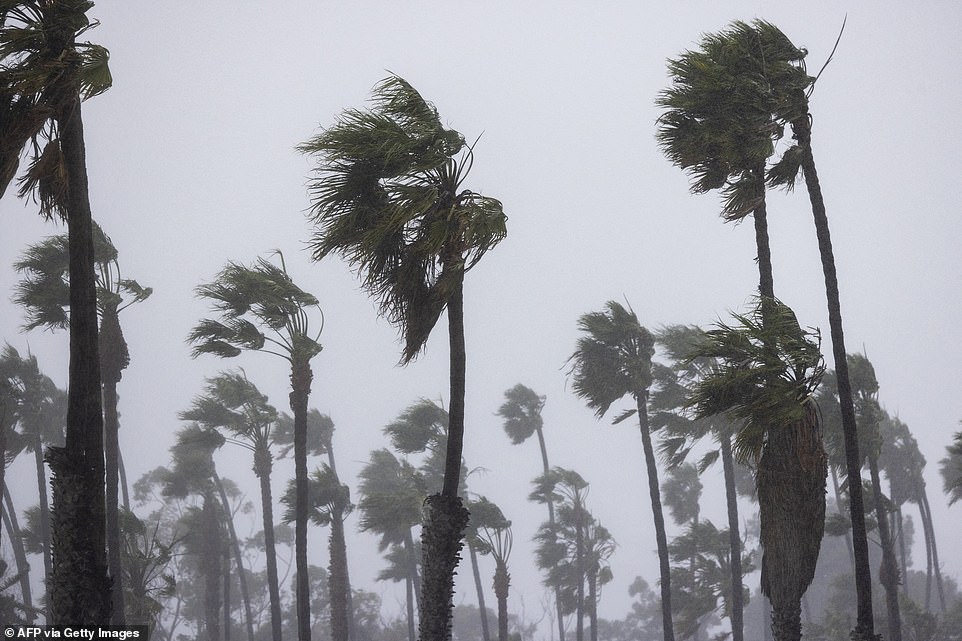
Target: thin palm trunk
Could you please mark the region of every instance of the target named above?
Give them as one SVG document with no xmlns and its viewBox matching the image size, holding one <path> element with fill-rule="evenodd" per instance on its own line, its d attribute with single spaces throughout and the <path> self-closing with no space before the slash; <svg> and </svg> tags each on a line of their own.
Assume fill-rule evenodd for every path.
<svg viewBox="0 0 962 641">
<path fill-rule="evenodd" d="M 901 567 L 902 587 L 903 594 L 907 597 L 909 596 L 907 575 L 907 557 L 903 526 L 903 518 L 901 505 L 899 505 L 895 512 L 894 516 L 896 521 L 897 532 L 897 536 L 899 543 L 899 547 Z"/>
<path fill-rule="evenodd" d="M 335 641 L 345 641 L 354 638 L 354 618 L 352 592 L 350 581 L 346 547 L 346 538 L 344 528 L 344 511 L 342 506 L 338 505 L 333 511 L 332 517 L 330 574 L 331 580 L 332 635 Z M 332 442 L 327 442 L 327 449 L 329 466 L 334 475 L 335 481 L 339 484 Z M 333 631 L 335 627 L 334 620 L 335 616 L 346 623 L 343 639 L 339 638 Z M 334 608 L 341 608 L 342 612 L 335 614 Z M 335 572 L 338 578 L 335 582 Z"/>
<path fill-rule="evenodd" d="M 719 434 L 725 483 L 729 529 L 731 580 L 731 617 L 732 641 L 744 641 L 742 572 L 741 561 L 741 544 L 739 528 L 737 497 L 734 474 L 734 463 L 730 435 L 727 431 Z"/>
<path fill-rule="evenodd" d="M 6 509 L 2 510 L 3 519 L 13 550 L 19 576 L 23 602 L 26 607 L 27 616 L 32 619 L 32 600 L 30 583 L 29 568 L 22 536 L 17 517 L 8 488 L 4 485 L 3 492 L 3 498 Z"/>
<path fill-rule="evenodd" d="M 47 492 L 47 484 L 45 467 L 43 459 L 43 445 L 39 431 L 34 436 L 33 445 L 38 488 L 38 493 L 40 509 L 40 520 L 39 524 L 44 570 L 43 582 L 45 583 L 52 574 L 50 520 L 50 513 Z M 46 620 L 51 620 L 50 601 L 47 598 L 44 609 Z"/>
<path fill-rule="evenodd" d="M 307 419 L 309 398 L 313 374 L 308 360 L 296 356 L 292 359 L 290 404 L 294 418 L 295 503 L 295 547 L 297 624 L 299 641 L 309 641 L 311 636 L 310 603 L 310 593 L 307 550 L 307 536 L 308 514 L 310 507 L 309 500 L 307 458 Z"/>
<path fill-rule="evenodd" d="M 467 524 L 469 515 L 458 495 L 460 480 L 464 425 L 465 379 L 465 350 L 463 304 L 463 275 L 455 285 L 447 301 L 450 354 L 450 402 L 444 477 L 441 493 L 430 496 L 425 501 L 427 516 L 422 530 L 423 588 L 419 604 L 421 641 L 449 641 L 451 633 L 451 619 L 453 607 L 454 577 L 463 541 L 463 531 Z M 458 269 L 447 261 L 445 268 Z"/>
<path fill-rule="evenodd" d="M 877 456 L 870 454 L 868 458 L 870 473 L 872 481 L 873 496 L 882 552 L 882 561 L 879 573 L 879 579 L 885 591 L 888 622 L 888 638 L 892 641 L 901 641 L 901 617 L 898 600 L 898 588 L 899 578 L 898 567 L 894 552 L 894 548 L 889 526 L 889 522 L 883 502 Z"/>
<path fill-rule="evenodd" d="M 647 402 L 647 392 L 641 392 L 636 396 L 637 410 L 647 470 L 649 492 L 659 557 L 661 601 L 663 632 L 665 641 L 675 641 L 672 618 L 670 567 L 664 518 L 662 508 L 658 475 L 648 421 Z"/>
<path fill-rule="evenodd" d="M 483 641 L 490 641 L 490 634 L 486 608 L 485 604 L 483 586 L 478 561 L 478 557 L 476 547 L 468 540 L 468 546 L 475 586 L 477 596 Z"/>
<path fill-rule="evenodd" d="M 209 492 L 204 498 L 203 513 L 205 540 L 200 543 L 200 564 L 205 580 L 205 624 L 208 641 L 221 641 L 220 615 L 222 604 L 222 572 L 220 560 L 220 547 L 218 543 L 219 521 L 216 504 Z"/>
<path fill-rule="evenodd" d="M 111 591 L 107 570 L 103 427 L 98 340 L 97 298 L 94 271 L 93 230 L 88 191 L 79 87 L 75 81 L 59 89 L 74 97 L 66 101 L 57 119 L 68 184 L 67 216 L 69 256 L 70 344 L 68 400 L 65 448 L 48 454 L 53 476 L 52 575 L 48 580 L 48 591 L 51 604 L 52 624 L 105 625 L 110 623 Z"/>
<path fill-rule="evenodd" d="M 946 602 L 944 590 L 944 585 L 941 573 L 933 522 L 931 514 L 931 510 L 924 484 L 921 489 L 921 501 L 920 505 L 924 505 L 925 511 L 923 518 L 923 526 L 927 528 L 930 541 L 931 541 L 932 563 L 935 577 L 935 581 L 940 603 L 940 609 L 944 614 L 946 611 Z"/>
<path fill-rule="evenodd" d="M 106 528 L 109 570 L 112 582 L 112 610 L 111 621 L 113 625 L 124 626 L 126 621 L 124 602 L 123 577 L 120 524 L 119 519 L 118 464 L 119 450 L 118 431 L 119 425 L 117 409 L 118 405 L 117 386 L 120 372 L 109 372 L 104 366 L 103 397 L 104 415 L 105 473 L 106 495 L 105 501 L 106 513 Z"/>
<path fill-rule="evenodd" d="M 236 565 L 242 600 L 245 608 L 245 618 L 248 635 L 248 641 L 253 641 L 254 635 L 252 611 L 243 559 L 226 492 L 219 476 L 215 471 L 213 475 L 213 479 L 218 491 L 224 511 L 226 523 Z"/>
<path fill-rule="evenodd" d="M 856 419 L 849 376 L 843 329 L 837 276 L 829 225 L 812 151 L 810 121 L 808 113 L 792 122 L 793 133 L 802 151 L 801 163 L 811 204 L 824 278 L 836 376 L 842 419 L 847 468 L 854 555 L 857 604 L 857 625 L 854 633 L 856 641 L 874 639 L 874 620 L 872 600 L 872 586 L 861 479 L 861 458 L 859 454 Z"/>
<path fill-rule="evenodd" d="M 130 510 L 129 485 L 127 479 L 122 452 L 118 446 L 118 459 L 117 457 L 119 479 L 123 506 L 126 510 Z"/>
<path fill-rule="evenodd" d="M 510 583 L 510 577 L 506 563 L 502 560 L 498 559 L 496 562 L 496 568 L 493 583 L 493 587 L 497 602 L 498 614 L 498 641 L 508 641 L 508 622 L 507 601 L 509 593 Z"/>
<path fill-rule="evenodd" d="M 585 555 L 584 544 L 584 533 L 583 522 L 584 514 L 583 509 L 579 502 L 575 502 L 576 520 L 576 547 L 575 564 L 577 577 L 576 604 L 576 641 L 584 641 L 585 594 L 585 566 L 584 559 Z"/>
<path fill-rule="evenodd" d="M 413 582 L 412 578 L 409 576 L 405 578 L 406 600 L 407 625 L 408 629 L 408 641 L 416 641 L 416 635 L 414 607 L 415 599 L 414 595 Z"/>
<path fill-rule="evenodd" d="M 555 587 L 555 606 L 557 614 L 559 641 L 565 641 L 565 634 L 563 610 L 559 589 Z M 545 440 L 541 426 L 536 428 L 543 466 L 543 473 L 546 478 L 550 470 Z M 556 527 L 553 501 L 549 492 L 546 502 L 548 513 L 549 524 L 554 532 Z"/>
<path fill-rule="evenodd" d="M 917 502 L 919 509 L 925 545 L 926 557 L 926 575 L 924 609 L 930 611 L 931 597 L 931 590 L 933 575 L 933 562 L 932 543 L 929 530 L 926 523 L 924 506 L 919 498 Z"/>
<path fill-rule="evenodd" d="M 232 616 L 231 615 L 231 593 L 230 548 L 226 543 L 223 547 L 222 559 L 223 559 L 223 622 L 223 635 L 224 641 L 230 641 Z"/>
<path fill-rule="evenodd" d="M 281 610 L 274 530 L 273 507 L 269 473 L 265 472 L 260 463 L 257 467 L 257 475 L 259 479 L 262 505 L 262 521 L 264 533 L 268 585 L 270 604 L 270 613 L 272 636 L 273 641 L 282 641 L 282 627 Z M 266 455 L 269 466 L 270 455 L 268 451 Z M 263 459 L 265 453 L 261 452 L 259 456 Z M 258 452 L 254 451 L 257 457 Z"/>
<path fill-rule="evenodd" d="M 590 641 L 598 641 L 597 594 L 597 568 L 595 568 L 589 573 L 588 580 L 588 613 L 590 624 Z"/>
<path fill-rule="evenodd" d="M 841 491 L 836 470 L 834 465 L 830 465 L 829 469 L 832 477 L 834 494 L 836 502 L 836 507 L 840 515 L 843 515 L 841 497 Z M 847 528 L 844 535 L 846 547 L 854 574 L 855 564 L 855 560 L 852 543 L 852 536 Z"/>
</svg>

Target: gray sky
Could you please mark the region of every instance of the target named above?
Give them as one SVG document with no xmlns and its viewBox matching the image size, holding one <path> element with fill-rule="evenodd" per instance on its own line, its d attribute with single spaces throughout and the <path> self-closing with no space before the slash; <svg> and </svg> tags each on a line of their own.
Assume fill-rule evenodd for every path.
<svg viewBox="0 0 962 641">
<path fill-rule="evenodd" d="M 335 259 L 312 265 L 303 247 L 308 236 L 306 180 L 312 163 L 293 149 L 347 107 L 364 107 L 374 83 L 394 71 L 436 104 L 444 121 L 478 143 L 469 188 L 503 200 L 510 234 L 468 277 L 465 291 L 468 362 L 466 463 L 489 470 L 470 479 L 471 488 L 500 504 L 516 526 L 511 608 L 537 617 L 543 592 L 528 552 L 543 510 L 524 501 L 540 466 L 536 445 L 511 446 L 494 414 L 505 390 L 520 381 L 549 397 L 544 412 L 551 463 L 577 469 L 592 485 L 590 506 L 619 543 L 600 613 L 611 619 L 625 616 L 628 584 L 640 573 L 653 585 L 658 576 L 638 429 L 597 420 L 566 388 L 564 362 L 575 346 L 577 317 L 611 300 L 627 300 L 650 329 L 673 323 L 707 324 L 743 308 L 757 286 L 753 229 L 721 223 L 717 195 L 690 196 L 687 176 L 667 162 L 655 145 L 656 94 L 667 85 L 665 61 L 735 19 L 767 18 L 809 52 L 809 69 L 816 72 L 830 52 L 847 11 L 848 23 L 839 49 L 812 96 L 813 146 L 832 227 L 849 351 L 865 349 L 877 369 L 882 403 L 911 427 L 928 461 L 927 478 L 946 573 L 962 576 L 962 557 L 949 546 L 962 508 L 946 508 L 936 465 L 962 417 L 962 360 L 959 177 L 962 161 L 962 82 L 958 73 L 962 5 L 928 1 L 924 9 L 897 2 L 685 2 L 645 7 L 619 3 L 287 2 L 280 6 L 254 2 L 136 3 L 101 0 L 89 14 L 103 22 L 89 37 L 110 48 L 114 88 L 83 106 L 93 213 L 120 250 L 124 274 L 154 288 L 154 296 L 122 315 L 132 360 L 121 384 L 122 439 L 130 480 L 167 460 L 179 412 L 201 391 L 204 377 L 239 364 L 279 408 L 286 405 L 287 374 L 281 359 L 255 354 L 224 362 L 211 357 L 191 360 L 183 338 L 207 310 L 192 288 L 211 279 L 228 259 L 247 263 L 279 247 L 297 283 L 317 295 L 327 316 L 310 404 L 334 418 L 339 464 L 351 482 L 372 449 L 384 445 L 380 429 L 417 397 L 447 397 L 447 339 L 443 320 L 419 361 L 400 369 L 395 329 L 381 319 L 345 264 Z M 831 354 L 823 282 L 807 197 L 802 189 L 791 195 L 771 194 L 769 211 L 776 294 L 794 308 L 802 324 L 823 328 L 825 354 Z M 64 230 L 8 196 L 0 204 L 0 292 L 10 292 L 17 278 L 9 266 L 27 244 Z M 0 302 L 0 338 L 37 354 L 42 368 L 63 386 L 66 380 L 66 334 L 20 334 L 21 314 L 5 294 Z M 354 584 L 381 592 L 391 607 L 404 593 L 371 581 L 381 565 L 373 538 L 356 536 L 350 552 Z M 220 453 L 220 465 L 257 497 L 246 451 Z M 314 533 L 311 560 L 326 565 L 326 533 Z M 22 467 L 21 508 L 34 501 L 29 466 Z M 707 500 L 703 514 L 721 525 L 724 507 Z M 275 497 L 293 466 L 276 464 Z"/>
</svg>

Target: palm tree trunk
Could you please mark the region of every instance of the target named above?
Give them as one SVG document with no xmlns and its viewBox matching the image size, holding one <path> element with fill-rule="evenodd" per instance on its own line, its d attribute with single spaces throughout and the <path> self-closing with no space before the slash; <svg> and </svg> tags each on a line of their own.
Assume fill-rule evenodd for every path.
<svg viewBox="0 0 962 641">
<path fill-rule="evenodd" d="M 352 593 L 346 547 L 346 539 L 344 529 L 344 509 L 340 506 L 336 506 L 333 513 L 331 539 L 333 545 L 336 536 L 339 542 L 337 546 L 337 557 L 338 571 L 342 577 L 340 589 L 343 593 L 344 615 L 347 623 L 346 640 L 354 639 L 354 614 Z M 328 464 L 334 475 L 336 482 L 340 483 L 337 471 L 332 441 L 327 443 Z M 333 577 L 335 560 L 332 549 L 331 567 L 331 574 Z M 332 605 L 336 597 L 332 596 Z M 336 636 L 333 641 L 339 641 Z M 339 593 L 335 589 L 333 593 Z M 335 529 L 340 531 L 335 533 Z"/>
<path fill-rule="evenodd" d="M 463 531 L 470 515 L 458 495 L 461 467 L 464 425 L 465 379 L 465 352 L 463 302 L 463 275 L 457 283 L 447 301 L 450 353 L 450 402 L 444 477 L 441 493 L 430 496 L 425 500 L 426 512 L 425 524 L 422 531 L 423 585 L 419 606 L 420 618 L 420 641 L 450 641 L 453 605 L 454 576 L 463 542 Z"/>
<path fill-rule="evenodd" d="M 882 552 L 882 561 L 879 573 L 879 578 L 886 592 L 886 602 L 888 621 L 888 640 L 893 641 L 901 641 L 901 618 L 898 600 L 898 587 L 899 579 L 898 566 L 895 557 L 893 543 L 889 527 L 889 521 L 883 503 L 877 457 L 871 453 L 868 458 L 876 515 Z"/>
<path fill-rule="evenodd" d="M 839 513 L 842 514 L 841 491 L 836 471 L 834 465 L 830 465 L 829 468 L 831 475 L 836 503 L 836 507 Z M 854 574 L 855 566 L 855 559 L 854 555 L 851 534 L 847 528 L 844 535 L 846 546 L 850 561 Z"/>
<path fill-rule="evenodd" d="M 215 470 L 212 477 L 219 494 L 224 511 L 225 519 L 232 548 L 240 586 L 242 600 L 245 608 L 245 616 L 248 634 L 248 641 L 254 641 L 253 619 L 248 587 L 243 563 L 243 559 L 226 492 L 219 476 Z"/>
<path fill-rule="evenodd" d="M 219 530 L 219 516 L 217 512 L 216 503 L 208 492 L 204 497 L 203 509 L 205 540 L 204 547 L 201 554 L 200 563 L 205 581 L 204 601 L 205 613 L 205 625 L 208 641 L 221 641 L 220 614 L 222 603 L 222 594 L 221 589 L 222 573 L 220 561 Z"/>
<path fill-rule="evenodd" d="M 584 641 L 585 595 L 585 582 L 586 576 L 584 559 L 585 555 L 584 547 L 584 528 L 583 524 L 584 510 L 579 501 L 574 503 L 576 523 L 576 546 L 575 565 L 577 578 L 576 601 L 576 641 Z"/>
<path fill-rule="evenodd" d="M 507 601 L 509 593 L 510 583 L 510 576 L 508 572 L 506 563 L 500 559 L 496 561 L 496 568 L 493 583 L 494 592 L 497 600 L 498 616 L 498 641 L 508 641 L 508 620 Z"/>
<path fill-rule="evenodd" d="M 729 526 L 730 558 L 731 574 L 731 617 L 732 641 L 744 641 L 742 570 L 741 563 L 741 544 L 739 528 L 737 497 L 734 475 L 734 464 L 730 434 L 726 431 L 719 434 L 726 491 L 727 507 Z"/>
<path fill-rule="evenodd" d="M 862 461 L 859 454 L 856 422 L 844 340 L 838 283 L 829 226 L 811 146 L 811 132 L 808 113 L 792 122 L 793 133 L 802 151 L 801 163 L 811 204 L 823 271 L 838 391 L 841 409 L 847 470 L 855 565 L 855 575 L 857 602 L 857 624 L 854 633 L 854 641 L 870 640 L 874 639 L 874 620 L 872 600 L 872 583 L 867 540 L 860 470 Z"/>
<path fill-rule="evenodd" d="M 931 542 L 932 557 L 935 580 L 940 602 L 940 608 L 944 615 L 946 611 L 946 603 L 944 591 L 944 585 L 941 573 L 933 522 L 929 503 L 926 490 L 923 483 L 921 490 L 921 499 L 925 509 L 924 521 L 923 526 L 927 528 Z"/>
<path fill-rule="evenodd" d="M 296 577 L 296 602 L 298 633 L 299 641 L 310 641 L 311 633 L 310 606 L 310 593 L 307 550 L 307 532 L 309 505 L 307 458 L 307 418 L 309 397 L 313 375 L 308 359 L 304 359 L 295 354 L 292 360 L 290 404 L 294 418 L 295 506 L 295 555 Z"/>
<path fill-rule="evenodd" d="M 648 421 L 647 402 L 647 392 L 642 392 L 636 395 L 637 410 L 647 470 L 649 491 L 659 557 L 662 618 L 664 641 L 674 641 L 674 634 L 672 616 L 670 567 L 664 518 L 661 503 L 658 475 Z"/>
<path fill-rule="evenodd" d="M 8 488 L 4 485 L 3 492 L 3 498 L 6 509 L 2 510 L 2 516 L 13 549 L 18 571 L 23 601 L 26 607 L 26 616 L 31 620 L 33 619 L 32 610 L 32 601 L 29 572 L 29 566 L 23 541 L 16 514 Z"/>
<path fill-rule="evenodd" d="M 480 621 L 483 641 L 490 641 L 490 634 L 486 608 L 485 604 L 483 586 L 478 561 L 478 556 L 475 546 L 468 540 L 468 546 L 476 592 L 478 601 Z"/>
<path fill-rule="evenodd" d="M 900 576 L 903 577 L 902 586 L 903 593 L 907 598 L 909 595 L 908 586 L 907 559 L 906 548 L 903 527 L 903 518 L 901 505 L 899 505 L 894 515 L 896 519 L 897 527 L 897 535 L 899 542 L 899 547 L 901 567 L 901 572 Z"/>
<path fill-rule="evenodd" d="M 598 628 L 597 605 L 598 596 L 597 593 L 597 568 L 593 568 L 588 577 L 588 613 L 590 624 L 590 641 L 598 641 Z"/>
<path fill-rule="evenodd" d="M 51 602 L 52 624 L 105 625 L 110 623 L 111 589 L 107 571 L 104 478 L 103 420 L 101 401 L 101 381 L 98 350 L 98 324 L 91 214 L 88 191 L 79 87 L 74 83 L 60 89 L 73 98 L 66 101 L 57 119 L 68 184 L 67 221 L 68 225 L 70 312 L 70 351 L 67 418 L 65 448 L 49 455 L 54 487 L 52 554 L 52 576 L 48 578 L 48 591 Z"/>
<path fill-rule="evenodd" d="M 270 602 L 270 612 L 272 636 L 272 641 L 282 641 L 282 627 L 281 610 L 274 530 L 273 507 L 269 472 L 265 472 L 264 465 L 265 456 L 269 467 L 270 463 L 270 451 L 255 450 L 255 471 L 259 479 L 262 505 L 262 522 L 264 532 L 268 587 Z"/>
<path fill-rule="evenodd" d="M 920 515 L 920 519 L 922 526 L 925 545 L 926 557 L 926 578 L 924 608 L 926 611 L 930 611 L 931 597 L 931 588 L 933 576 L 933 562 L 932 543 L 928 527 L 926 525 L 925 510 L 920 497 L 917 499 Z"/>
<path fill-rule="evenodd" d="M 764 161 L 753 171 L 754 178 L 757 184 L 759 203 L 753 211 L 753 215 L 759 276 L 759 293 L 762 298 L 774 299 L 773 272 L 767 222 L 767 207 L 765 197 L 765 169 Z"/>
<path fill-rule="evenodd" d="M 565 641 L 564 617 L 560 593 L 557 587 L 555 590 L 555 604 L 557 615 L 559 637 L 559 641 Z M 541 427 L 537 427 L 536 432 L 539 444 L 543 466 L 543 472 L 546 478 L 550 470 L 544 435 Z M 548 511 L 549 523 L 553 532 L 555 529 L 555 517 L 553 501 L 549 493 L 546 503 Z"/>
<path fill-rule="evenodd" d="M 222 579 L 223 583 L 223 635 L 224 641 L 230 641 L 231 625 L 232 620 L 231 613 L 230 586 L 231 588 L 230 555 L 230 547 L 225 543 L 222 554 L 223 564 L 223 575 Z"/>
<path fill-rule="evenodd" d="M 416 641 L 416 636 L 414 607 L 415 597 L 414 599 L 413 580 L 409 575 L 405 580 L 406 596 L 407 623 L 408 633 L 408 641 Z"/>
<path fill-rule="evenodd" d="M 50 519 L 50 512 L 47 493 L 47 485 L 45 467 L 43 459 L 43 446 L 39 429 L 34 436 L 33 446 L 38 487 L 40 511 L 40 539 L 42 547 L 42 553 L 44 568 L 44 584 L 52 574 Z M 50 600 L 46 599 L 44 610 L 46 620 L 51 621 Z"/>
<path fill-rule="evenodd" d="M 336 508 L 332 516 L 329 549 L 330 556 L 329 589 L 331 635 L 333 641 L 348 641 L 351 637 L 351 628 L 350 621 L 352 614 L 350 607 L 350 590 L 348 579 L 345 535 L 344 531 L 342 510 Z"/>
<path fill-rule="evenodd" d="M 111 621 L 112 625 L 122 626 L 126 623 L 124 602 L 123 575 L 119 513 L 118 470 L 119 445 L 118 434 L 119 424 L 117 410 L 118 403 L 117 388 L 118 372 L 104 371 L 103 391 L 105 444 L 106 526 L 108 557 L 108 565 L 112 583 L 112 610 Z"/>
<path fill-rule="evenodd" d="M 124 462 L 122 453 L 118 446 L 118 457 L 117 461 L 118 465 L 118 470 L 123 507 L 127 510 L 130 510 L 129 484 L 128 484 Z"/>
</svg>

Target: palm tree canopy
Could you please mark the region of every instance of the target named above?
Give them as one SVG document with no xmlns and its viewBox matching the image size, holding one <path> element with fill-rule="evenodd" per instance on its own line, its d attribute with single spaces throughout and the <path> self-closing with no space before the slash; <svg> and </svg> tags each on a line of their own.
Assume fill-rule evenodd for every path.
<svg viewBox="0 0 962 641">
<path fill-rule="evenodd" d="M 328 453 L 332 445 L 332 440 L 335 427 L 332 419 L 327 415 L 314 408 L 308 410 L 307 419 L 307 439 L 306 448 L 308 456 L 317 456 Z M 294 418 L 285 412 L 280 412 L 277 418 L 273 435 L 274 443 L 280 446 L 279 457 L 285 457 L 293 450 L 294 430 Z"/>
<path fill-rule="evenodd" d="M 576 394 L 586 400 L 588 406 L 594 409 L 598 417 L 603 416 L 614 402 L 629 394 L 636 397 L 646 392 L 652 382 L 651 361 L 654 351 L 654 339 L 651 333 L 640 324 L 633 310 L 627 309 L 615 301 L 608 301 L 604 312 L 594 312 L 581 315 L 577 327 L 585 334 L 577 340 L 576 351 L 568 358 L 572 365 L 568 375 L 573 376 L 573 387 Z M 617 421 L 624 420 L 635 411 L 630 410 L 618 417 Z"/>
<path fill-rule="evenodd" d="M 954 438 L 954 442 L 946 448 L 948 455 L 940 461 L 940 473 L 943 479 L 943 487 L 944 491 L 949 497 L 949 504 L 951 505 L 962 498 L 962 432 L 956 432 Z"/>
<path fill-rule="evenodd" d="M 280 267 L 261 257 L 250 268 L 230 261 L 212 283 L 202 285 L 196 288 L 197 295 L 210 300 L 214 309 L 220 313 L 220 319 L 203 319 L 189 334 L 188 341 L 194 345 L 193 356 L 209 353 L 222 357 L 236 357 L 244 349 L 269 352 L 291 361 L 296 356 L 309 360 L 323 349 L 315 336 L 310 334 L 308 308 L 319 308 L 318 300 L 295 284 L 287 273 L 283 263 Z"/>
<path fill-rule="evenodd" d="M 32 450 L 38 441 L 44 446 L 63 446 L 66 420 L 67 394 L 56 386 L 54 381 L 40 371 L 36 356 L 31 354 L 24 359 L 15 348 L 7 344 L 0 355 L 0 424 L 7 432 L 6 456 L 14 456 L 23 449 Z M 19 425 L 19 432 L 11 430 Z"/>
<path fill-rule="evenodd" d="M 421 453 L 427 450 L 443 452 L 446 439 L 448 424 L 448 413 L 435 402 L 425 398 L 421 398 L 407 408 L 391 423 L 382 430 L 390 439 L 392 444 L 397 451 L 403 454 Z"/>
<path fill-rule="evenodd" d="M 728 412 L 735 419 L 744 420 L 744 425 L 736 435 L 733 450 L 741 462 L 759 457 L 764 444 L 766 430 L 775 426 L 787 426 L 804 419 L 824 371 L 817 330 L 805 331 L 801 329 L 793 311 L 786 305 L 775 299 L 762 299 L 750 315 L 734 314 L 736 324 L 731 327 L 720 322 L 715 329 L 706 332 L 706 341 L 693 353 L 692 358 L 718 358 L 719 367 L 695 385 L 689 406 L 699 418 Z"/>
<path fill-rule="evenodd" d="M 352 512 L 355 506 L 350 499 L 350 491 L 347 485 L 341 483 L 332 469 L 327 464 L 323 464 L 316 468 L 309 479 L 308 488 L 309 517 L 312 523 L 321 527 L 330 525 L 335 516 L 340 514 L 342 519 Z M 293 523 L 296 519 L 296 486 L 295 479 L 290 479 L 281 501 L 285 506 L 283 520 L 287 523 Z"/>
<path fill-rule="evenodd" d="M 177 440 L 170 449 L 172 457 L 172 468 L 162 471 L 163 495 L 183 498 L 190 494 L 202 494 L 212 489 L 212 479 L 215 471 L 213 452 L 224 444 L 225 440 L 217 431 L 194 424 L 177 431 Z"/>
<path fill-rule="evenodd" d="M 417 356 L 454 290 L 466 272 L 506 235 L 505 218 L 500 201 L 461 188 L 473 162 L 473 152 L 459 132 L 443 127 L 435 107 L 402 78 L 392 75 L 375 85 L 371 110 L 349 109 L 342 113 L 337 123 L 298 147 L 301 151 L 318 157 L 316 173 L 310 184 L 312 203 L 311 218 L 317 228 L 310 242 L 315 261 L 337 252 L 357 269 L 365 288 L 378 300 L 382 314 L 404 334 L 403 364 Z"/>
<path fill-rule="evenodd" d="M 95 4 L 87 0 L 68 0 L 53 2 L 38 0 L 0 0 L 0 198 L 17 173 L 22 149 L 29 144 L 32 151 L 29 166 L 20 180 L 20 197 L 33 194 L 43 216 L 50 218 L 55 214 L 65 218 L 66 175 L 55 122 L 64 106 L 79 95 L 85 99 L 106 91 L 112 82 L 108 65 L 109 53 L 103 46 L 75 40 L 98 23 L 87 19 L 86 12 Z"/>
<path fill-rule="evenodd" d="M 545 396 L 539 396 L 535 391 L 519 383 L 504 392 L 505 400 L 497 412 L 504 420 L 504 429 L 513 444 L 519 444 L 525 441 L 543 426 L 541 411 L 545 402 Z"/>
<path fill-rule="evenodd" d="M 26 313 L 25 331 L 41 327 L 52 329 L 65 329 L 69 324 L 69 254 L 67 233 L 48 237 L 41 242 L 28 246 L 13 267 L 23 276 L 15 289 L 13 301 L 24 308 Z M 135 280 L 122 277 L 118 259 L 119 254 L 111 239 L 95 221 L 92 228 L 98 310 L 102 320 L 108 314 L 116 315 L 131 305 L 143 301 L 152 294 L 152 288 L 142 286 Z"/>
<path fill-rule="evenodd" d="M 181 420 L 197 422 L 203 428 L 225 430 L 233 437 L 243 439 L 253 444 L 270 445 L 273 425 L 277 420 L 277 410 L 268 403 L 268 398 L 241 372 L 222 372 L 216 376 L 208 378 L 204 394 L 195 397 L 190 409 L 178 413 Z"/>
<path fill-rule="evenodd" d="M 380 551 L 384 551 L 390 544 L 403 544 L 405 533 L 422 520 L 421 508 L 427 493 L 423 480 L 417 470 L 406 461 L 400 460 L 385 448 L 372 451 L 370 461 L 360 472 L 359 492 L 361 496 L 358 506 L 360 511 L 359 530 L 365 531 L 369 530 L 381 535 Z"/>
</svg>

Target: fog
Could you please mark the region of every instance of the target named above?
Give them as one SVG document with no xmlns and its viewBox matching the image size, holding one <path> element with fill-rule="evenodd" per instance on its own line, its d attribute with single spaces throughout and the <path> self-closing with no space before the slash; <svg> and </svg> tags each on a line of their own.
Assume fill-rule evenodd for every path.
<svg viewBox="0 0 962 641">
<path fill-rule="evenodd" d="M 83 105 L 92 212 L 119 250 L 123 273 L 155 291 L 121 316 L 132 360 L 120 383 L 121 445 L 130 483 L 168 460 L 180 413 L 203 388 L 205 378 L 239 365 L 279 409 L 287 409 L 288 371 L 283 359 L 250 352 L 231 360 L 191 356 L 186 334 L 210 309 L 193 292 L 231 260 L 249 264 L 279 248 L 295 282 L 318 297 L 325 316 L 310 405 L 333 418 L 339 473 L 357 499 L 357 475 L 373 449 L 387 445 L 381 429 L 419 397 L 448 402 L 447 336 L 442 320 L 418 360 L 401 368 L 398 336 L 346 264 L 336 258 L 310 262 L 307 182 L 313 164 L 294 147 L 333 122 L 343 108 L 367 106 L 372 86 L 391 72 L 403 77 L 435 104 L 444 122 L 477 142 L 468 188 L 503 201 L 509 235 L 466 276 L 467 408 L 464 456 L 471 490 L 498 503 L 514 526 L 509 609 L 536 621 L 547 597 L 533 561 L 531 541 L 545 510 L 526 499 L 541 465 L 536 444 L 511 445 L 496 414 L 505 390 L 520 382 L 545 395 L 545 435 L 552 464 L 575 469 L 591 484 L 589 507 L 619 543 L 598 612 L 603 618 L 623 618 L 631 602 L 627 589 L 637 575 L 655 585 L 658 573 L 640 436 L 631 421 L 615 426 L 595 416 L 572 392 L 566 365 L 578 337 L 577 318 L 611 300 L 628 301 L 644 325 L 653 330 L 674 323 L 708 325 L 746 307 L 757 286 L 753 226 L 722 223 L 718 194 L 691 196 L 688 177 L 665 159 L 655 143 L 656 95 L 669 84 L 664 62 L 735 19 L 772 21 L 808 53 L 810 73 L 827 60 L 847 14 L 842 42 L 812 93 L 813 145 L 832 229 L 848 350 L 865 352 L 875 365 L 883 407 L 910 426 L 928 462 L 926 474 L 944 575 L 962 577 L 962 556 L 953 545 L 961 507 L 948 508 L 936 466 L 962 417 L 958 383 L 962 376 L 962 225 L 958 193 L 962 154 L 959 4 L 831 3 L 693 2 L 631 7 L 626 3 L 518 3 L 254 2 L 136 3 L 101 0 L 88 14 L 102 22 L 88 37 L 110 49 L 114 88 Z M 801 324 L 822 329 L 823 349 L 832 368 L 824 287 L 808 199 L 803 190 L 769 195 L 769 220 L 776 293 L 795 310 Z M 66 387 L 67 333 L 21 332 L 22 312 L 8 299 L 19 277 L 10 266 L 28 244 L 65 230 L 8 193 L 0 206 L 0 339 L 37 356 L 41 370 Z M 357 533 L 357 515 L 346 521 L 352 585 L 382 594 L 386 612 L 403 613 L 404 585 L 374 581 L 383 564 L 374 535 Z M 215 455 L 221 474 L 236 480 L 256 506 L 257 488 L 248 451 L 227 447 Z M 30 461 L 18 460 L 6 475 L 18 507 L 37 501 Z M 726 523 L 720 468 L 706 472 L 702 515 Z M 327 565 L 327 531 L 311 527 L 309 557 L 313 564 Z M 455 602 L 475 602 L 469 569 L 462 563 Z M 274 496 L 279 498 L 294 467 L 290 459 L 275 462 Z M 245 536 L 261 528 L 256 513 L 237 525 Z M 916 536 L 915 569 L 926 558 Z M 755 591 L 757 572 L 744 581 Z"/>
</svg>

